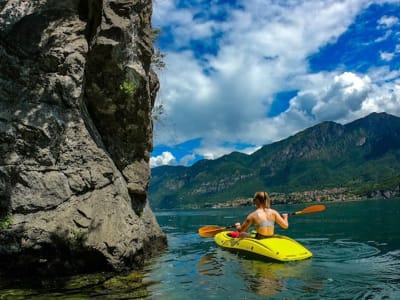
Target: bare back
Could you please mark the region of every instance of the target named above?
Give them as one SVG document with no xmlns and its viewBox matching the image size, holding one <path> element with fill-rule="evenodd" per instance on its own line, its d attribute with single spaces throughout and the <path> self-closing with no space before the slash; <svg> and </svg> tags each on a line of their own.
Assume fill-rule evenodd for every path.
<svg viewBox="0 0 400 300">
<path fill-rule="evenodd" d="M 274 222 L 278 223 L 281 227 L 286 229 L 288 226 L 287 218 L 282 218 L 279 213 L 275 210 L 270 208 L 259 208 L 249 215 L 250 222 L 256 227 L 256 231 L 260 234 L 266 236 L 274 235 Z"/>
<path fill-rule="evenodd" d="M 281 215 L 275 210 L 261 205 L 261 204 L 256 201 L 257 209 L 248 215 L 243 224 L 237 223 L 235 225 L 236 229 L 240 232 L 241 237 L 248 235 L 247 230 L 251 225 L 255 226 L 257 233 L 264 236 L 270 236 L 274 235 L 274 224 L 277 223 L 284 229 L 287 229 L 289 226 L 287 213 Z"/>
</svg>

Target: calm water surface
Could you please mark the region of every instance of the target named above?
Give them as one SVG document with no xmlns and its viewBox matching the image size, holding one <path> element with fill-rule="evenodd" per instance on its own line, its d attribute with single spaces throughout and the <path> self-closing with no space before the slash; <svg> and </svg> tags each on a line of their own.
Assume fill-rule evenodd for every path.
<svg viewBox="0 0 400 300">
<path fill-rule="evenodd" d="M 321 213 L 290 217 L 290 226 L 288 230 L 276 229 L 277 233 L 284 234 L 296 239 L 313 252 L 313 258 L 304 261 L 285 263 L 262 262 L 242 257 L 217 247 L 211 238 L 207 239 L 200 238 L 197 233 L 198 228 L 205 225 L 228 226 L 242 220 L 253 208 L 216 209 L 189 211 L 170 211 L 157 213 L 157 219 L 169 237 L 169 251 L 163 256 L 153 261 L 148 267 L 147 279 L 154 282 L 148 288 L 152 299 L 264 299 L 268 296 L 275 299 L 400 299 L 400 199 L 392 200 L 368 201 L 326 204 L 327 210 Z M 275 206 L 280 212 L 289 212 L 303 209 L 306 205 Z"/>
<path fill-rule="evenodd" d="M 207 225 L 228 226 L 242 220 L 253 207 L 226 209 L 186 210 L 156 212 L 158 221 L 168 236 L 169 248 L 163 255 L 150 261 L 142 271 L 129 274 L 121 279 L 109 274 L 99 274 L 63 279 L 56 279 L 31 283 L 27 289 L 26 282 L 19 282 L 16 287 L 0 276 L 0 299 L 165 299 L 278 299 L 400 299 L 400 199 L 391 200 L 367 201 L 326 204 L 327 208 L 325 212 L 289 217 L 290 226 L 288 230 L 276 229 L 276 233 L 289 236 L 297 240 L 313 252 L 313 258 L 303 261 L 284 263 L 265 262 L 239 256 L 218 247 L 211 238 L 200 238 L 196 231 L 201 227 Z M 290 212 L 300 210 L 308 205 L 294 205 L 274 206 L 281 212 Z M 88 285 L 82 285 L 87 279 Z"/>
</svg>

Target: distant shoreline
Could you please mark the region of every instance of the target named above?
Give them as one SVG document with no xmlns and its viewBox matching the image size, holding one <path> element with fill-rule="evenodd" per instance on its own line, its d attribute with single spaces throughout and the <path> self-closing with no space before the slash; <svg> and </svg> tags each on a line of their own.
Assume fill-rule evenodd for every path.
<svg viewBox="0 0 400 300">
<path fill-rule="evenodd" d="M 361 195 L 352 192 L 345 188 L 336 188 L 320 190 L 315 190 L 299 192 L 285 193 L 279 193 L 273 192 L 269 193 L 272 205 L 291 204 L 304 204 L 338 202 L 345 202 L 369 200 L 390 199 L 400 198 L 400 185 L 394 189 L 386 190 L 380 190 Z M 154 211 L 185 210 L 205 209 L 210 208 L 214 209 L 221 208 L 232 208 L 253 206 L 253 198 L 240 198 L 232 200 L 218 203 L 213 202 L 211 203 L 205 203 L 201 205 L 163 209 L 155 208 Z"/>
<path fill-rule="evenodd" d="M 298 192 L 287 193 L 289 194 L 270 192 L 271 204 L 289 204 L 312 203 L 337 202 L 342 202 L 357 201 L 369 199 L 388 199 L 400 197 L 400 192 L 399 188 L 392 190 L 383 190 L 372 192 L 366 195 L 359 195 L 344 188 L 335 188 L 331 189 L 317 190 Z M 237 199 L 225 202 L 205 204 L 202 208 L 224 208 L 233 207 L 252 206 L 253 202 L 252 198 L 247 198 L 243 199 Z"/>
</svg>

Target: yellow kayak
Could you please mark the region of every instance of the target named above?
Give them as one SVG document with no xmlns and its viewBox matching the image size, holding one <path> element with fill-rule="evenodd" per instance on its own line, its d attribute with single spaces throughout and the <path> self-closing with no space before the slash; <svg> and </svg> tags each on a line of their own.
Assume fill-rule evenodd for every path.
<svg viewBox="0 0 400 300">
<path fill-rule="evenodd" d="M 312 257 L 312 253 L 298 242 L 286 236 L 276 235 L 264 239 L 246 238 L 234 238 L 229 235 L 230 231 L 224 231 L 215 235 L 214 239 L 217 244 L 223 248 L 244 253 L 251 254 L 261 258 L 275 260 L 283 262 L 301 260 Z"/>
</svg>

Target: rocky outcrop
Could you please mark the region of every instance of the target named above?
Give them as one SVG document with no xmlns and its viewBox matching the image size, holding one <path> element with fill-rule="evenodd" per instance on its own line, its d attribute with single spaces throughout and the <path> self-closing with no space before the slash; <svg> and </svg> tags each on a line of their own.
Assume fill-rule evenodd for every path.
<svg viewBox="0 0 400 300">
<path fill-rule="evenodd" d="M 369 192 L 368 192 L 366 196 L 369 198 L 378 199 L 383 199 L 400 198 L 400 183 L 399 185 L 391 189 L 381 189 Z"/>
<path fill-rule="evenodd" d="M 0 261 L 2 269 L 23 270 L 28 268 L 41 272 L 70 273 L 102 269 L 123 270 L 140 265 L 145 257 L 166 246 L 166 239 L 147 203 L 147 190 L 150 176 L 149 157 L 152 147 L 152 124 L 151 113 L 158 87 L 157 77 L 151 68 L 153 38 L 151 24 L 152 4 L 151 0 L 68 0 L 58 1 L 36 0 L 0 0 Z"/>
</svg>

